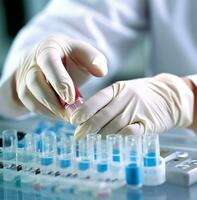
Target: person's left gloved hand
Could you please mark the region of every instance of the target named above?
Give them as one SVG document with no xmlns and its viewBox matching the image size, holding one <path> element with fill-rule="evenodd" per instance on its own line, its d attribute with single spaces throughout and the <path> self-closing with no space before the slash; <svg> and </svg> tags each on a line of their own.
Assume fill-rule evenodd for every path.
<svg viewBox="0 0 197 200">
<path fill-rule="evenodd" d="M 193 121 L 194 96 L 191 90 L 181 78 L 170 74 L 162 74 L 151 78 L 145 78 L 127 81 L 123 81 L 117 82 L 110 86 L 98 92 L 74 112 L 71 118 L 71 122 L 79 125 L 75 133 L 76 138 L 80 138 L 89 133 L 93 133 L 99 131 L 103 136 L 111 133 L 130 134 L 159 133 L 170 129 L 174 127 L 189 127 Z"/>
</svg>

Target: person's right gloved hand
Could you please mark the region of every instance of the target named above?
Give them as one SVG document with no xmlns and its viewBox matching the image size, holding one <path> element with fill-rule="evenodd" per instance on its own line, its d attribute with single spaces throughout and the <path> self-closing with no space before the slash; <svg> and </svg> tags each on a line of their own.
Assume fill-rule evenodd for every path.
<svg viewBox="0 0 197 200">
<path fill-rule="evenodd" d="M 21 57 L 19 65 L 15 73 L 16 89 L 17 96 L 22 103 L 29 111 L 39 113 L 51 117 L 66 120 L 64 121 L 69 121 L 68 113 L 63 108 L 60 103 L 59 98 L 69 104 L 75 103 L 75 92 L 74 83 L 79 86 L 92 76 L 100 77 L 107 74 L 107 62 L 105 56 L 91 45 L 81 41 L 69 39 L 62 36 L 51 36 L 41 42 L 32 49 L 27 49 L 22 57 Z"/>
</svg>

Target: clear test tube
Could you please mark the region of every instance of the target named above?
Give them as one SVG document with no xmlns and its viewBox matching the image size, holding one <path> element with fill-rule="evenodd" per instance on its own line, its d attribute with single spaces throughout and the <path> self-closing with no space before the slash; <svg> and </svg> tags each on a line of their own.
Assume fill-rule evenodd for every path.
<svg viewBox="0 0 197 200">
<path fill-rule="evenodd" d="M 22 188 L 23 185 L 31 184 L 35 182 L 36 178 L 35 173 L 36 175 L 36 171 L 40 170 L 37 162 L 38 162 L 38 158 L 37 145 L 40 140 L 40 136 L 38 134 L 32 133 L 27 133 L 23 138 L 22 140 L 18 141 L 17 156 L 17 164 L 20 166 L 22 166 L 22 170 L 21 170 L 19 175 L 20 179 L 20 184 Z"/>
<path fill-rule="evenodd" d="M 148 134 L 147 134 L 143 136 L 143 184 L 147 186 L 152 186 L 159 185 L 165 182 L 166 178 L 165 171 L 165 162 L 163 158 L 161 157 L 160 156 L 159 136 L 160 135 L 154 133 Z"/>
<path fill-rule="evenodd" d="M 121 135 L 117 134 L 110 134 L 109 136 L 108 134 L 106 140 L 107 138 L 108 153 L 110 162 L 116 164 L 120 164 L 123 160 L 123 151 L 122 153 L 123 147 L 123 139 Z"/>
<path fill-rule="evenodd" d="M 91 161 L 92 161 L 93 164 L 95 164 L 98 157 L 98 144 L 97 146 L 98 142 L 100 145 L 101 141 L 101 136 L 100 134 L 92 133 L 93 134 L 88 134 L 87 137 L 87 143 L 90 154 L 90 156 L 89 156 Z"/>
<path fill-rule="evenodd" d="M 39 140 L 39 136 L 37 134 L 31 133 L 27 133 L 22 140 L 18 141 L 17 150 L 17 162 L 24 165 L 29 165 L 33 163 L 31 162 L 36 162 L 37 158 L 37 144 Z"/>
<path fill-rule="evenodd" d="M 6 161 L 11 161 L 15 160 L 16 162 L 16 156 L 17 140 L 18 140 L 17 137 L 17 131 L 13 129 L 7 129 L 9 130 L 4 130 L 2 133 L 2 144 L 3 156 L 3 160 Z"/>
<path fill-rule="evenodd" d="M 87 176 L 91 166 L 90 159 L 90 154 L 88 146 L 89 148 L 89 146 L 87 142 L 87 138 L 83 138 L 79 140 L 78 143 L 79 156 L 77 158 L 77 165 L 78 171 L 80 176 L 86 177 Z"/>
<path fill-rule="evenodd" d="M 112 176 L 116 178 L 119 178 L 124 175 L 122 174 L 123 170 L 123 139 L 121 135 L 117 134 L 109 134 L 111 135 L 107 135 L 107 142 L 108 156 L 110 167 L 111 173 L 112 171 Z"/>
<path fill-rule="evenodd" d="M 40 163 L 41 167 L 46 169 L 49 168 L 54 168 L 56 159 L 57 152 L 56 137 L 55 133 L 52 131 L 48 131 L 48 130 L 41 133 L 41 150 L 39 158 L 40 159 Z"/>
<path fill-rule="evenodd" d="M 107 141 L 105 140 L 98 140 L 97 143 L 97 162 L 96 166 L 97 172 L 99 175 L 100 176 L 104 177 L 104 178 L 108 176 L 109 164 L 108 156 Z"/>
<path fill-rule="evenodd" d="M 60 140 L 58 144 L 58 160 L 57 165 L 58 163 L 58 168 L 61 170 L 59 171 L 70 170 L 73 165 L 74 146 L 74 137 L 72 135 L 64 133 L 62 133 L 60 139 Z"/>
<path fill-rule="evenodd" d="M 143 136 L 143 152 L 144 166 L 147 167 L 155 166 L 159 165 L 160 154 L 159 139 L 159 135 L 157 134 L 148 134 Z"/>
<path fill-rule="evenodd" d="M 125 176 L 127 185 L 133 188 L 138 188 L 142 186 L 142 139 L 140 135 L 129 135 L 125 137 Z"/>
<path fill-rule="evenodd" d="M 17 178 L 16 171 L 22 170 L 17 167 L 16 158 L 17 140 L 17 131 L 13 129 L 7 129 L 9 130 L 4 130 L 2 133 L 2 149 L 3 167 L 3 171 L 2 177 L 4 181 L 13 182 L 15 183 L 13 184 L 17 184 L 18 180 Z"/>
</svg>

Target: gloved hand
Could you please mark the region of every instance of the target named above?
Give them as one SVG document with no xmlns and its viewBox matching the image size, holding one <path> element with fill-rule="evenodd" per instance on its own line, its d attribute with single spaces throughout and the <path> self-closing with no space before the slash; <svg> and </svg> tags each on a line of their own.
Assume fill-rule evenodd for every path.
<svg viewBox="0 0 197 200">
<path fill-rule="evenodd" d="M 68 113 L 64 110 L 60 103 L 58 96 L 64 101 L 69 104 L 75 103 L 75 92 L 74 83 L 79 86 L 82 84 L 93 75 L 99 77 L 107 74 L 107 62 L 105 56 L 93 47 L 88 44 L 81 41 L 69 39 L 62 36 L 52 36 L 42 41 L 31 50 L 25 50 L 25 53 L 22 57 L 18 68 L 15 74 L 16 88 L 17 95 L 24 106 L 33 112 L 40 113 L 55 118 L 62 119 L 68 121 L 69 119 Z"/>
<path fill-rule="evenodd" d="M 114 133 L 125 134 L 133 134 L 156 133 L 162 132 L 174 127 L 188 127 L 193 122 L 193 108 L 194 96 L 191 90 L 182 79 L 176 76 L 168 74 L 162 74 L 151 78 L 145 78 L 133 80 L 117 82 L 110 86 L 98 92 L 80 107 L 74 111 L 71 117 L 71 122 L 80 125 L 77 129 L 75 134 L 78 139 L 84 136 L 88 133 L 93 133 L 98 131 L 103 135 Z"/>
</svg>

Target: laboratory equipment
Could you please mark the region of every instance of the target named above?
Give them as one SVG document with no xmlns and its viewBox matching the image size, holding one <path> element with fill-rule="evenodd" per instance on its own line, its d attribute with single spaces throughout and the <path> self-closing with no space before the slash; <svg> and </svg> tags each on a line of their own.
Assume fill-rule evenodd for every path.
<svg viewBox="0 0 197 200">
<path fill-rule="evenodd" d="M 108 158 L 110 165 L 110 170 L 112 174 L 113 177 L 114 175 L 114 178 L 120 178 L 124 176 L 123 161 L 123 137 L 121 135 L 117 134 L 108 134 L 106 138 L 107 142 Z"/>
<path fill-rule="evenodd" d="M 76 161 L 77 168 L 79 176 L 83 178 L 84 176 L 84 178 L 88 178 L 90 173 L 91 173 L 92 167 L 92 163 L 90 151 L 89 144 L 87 141 L 87 138 L 83 138 L 78 141 L 78 149 L 79 153 L 77 158 Z"/>
<path fill-rule="evenodd" d="M 74 149 L 74 140 L 73 136 L 64 132 L 61 132 L 60 141 L 59 141 L 57 149 L 58 149 L 58 154 L 57 158 L 58 160 L 57 165 L 60 169 L 60 171 L 64 172 L 66 170 L 70 170 L 73 165 Z"/>
<path fill-rule="evenodd" d="M 148 186 L 152 186 L 159 185 L 165 182 L 166 178 L 165 169 L 165 160 L 161 157 L 160 156 L 159 137 L 159 135 L 157 134 L 147 134 L 143 136 L 143 184 Z"/>
<path fill-rule="evenodd" d="M 61 100 L 60 100 L 64 108 L 70 113 L 71 113 L 83 103 L 83 98 L 80 92 L 79 91 L 78 87 L 75 85 L 75 102 L 72 104 L 68 104 Z"/>
<path fill-rule="evenodd" d="M 2 179 L 0 180 L 5 181 L 17 183 L 18 177 L 17 173 L 16 172 L 20 170 L 20 166 L 17 166 L 16 162 L 16 158 L 17 140 L 18 142 L 17 135 L 17 131 L 13 129 L 9 129 L 2 132 L 1 136 L 2 140 L 2 148 L 1 153 L 2 151 L 2 156 L 1 156 L 3 161 L 2 164 L 3 167 L 0 171 L 1 177 Z M 3 172 L 2 170 L 3 169 Z"/>
<path fill-rule="evenodd" d="M 61 122 L 56 125 L 51 124 L 39 133 L 28 133 L 19 139 L 16 136 L 16 130 L 11 131 L 6 138 L 9 138 L 8 142 L 4 139 L 6 131 L 1 134 L 3 145 L 1 149 L 1 153 L 0 172 L 4 178 L 4 174 L 9 174 L 12 169 L 13 178 L 5 181 L 13 181 L 16 185 L 16 176 L 18 181 L 18 186 L 32 187 L 36 192 L 40 190 L 58 192 L 67 190 L 78 191 L 89 191 L 102 194 L 109 193 L 113 190 L 118 188 L 126 184 L 133 189 L 139 188 L 144 185 L 150 185 L 150 180 L 155 182 L 161 185 L 161 180 L 160 176 L 164 176 L 163 171 L 157 169 L 161 166 L 161 159 L 159 153 L 159 143 L 157 136 L 145 137 L 138 135 L 131 135 L 124 137 L 118 134 L 113 134 L 107 135 L 106 139 L 102 138 L 100 134 L 88 134 L 87 137 L 76 140 L 73 136 L 74 129 L 67 129 Z M 147 184 L 146 180 L 150 175 L 155 169 L 158 175 L 153 175 Z M 58 127 L 62 127 L 54 130 L 50 127 Z M 8 167 L 8 162 L 10 167 Z M 158 178 L 159 180 L 154 180 Z"/>
<path fill-rule="evenodd" d="M 129 186 L 133 188 L 138 188 L 142 186 L 142 140 L 140 135 L 130 135 L 125 137 L 125 173 L 126 181 Z"/>
<path fill-rule="evenodd" d="M 188 153 L 189 152 L 181 151 L 173 151 L 165 150 L 165 152 L 162 151 L 163 156 L 166 162 L 166 177 L 167 181 L 172 183 L 185 186 L 189 186 L 193 184 L 197 183 L 197 160 L 190 157 Z"/>
</svg>

